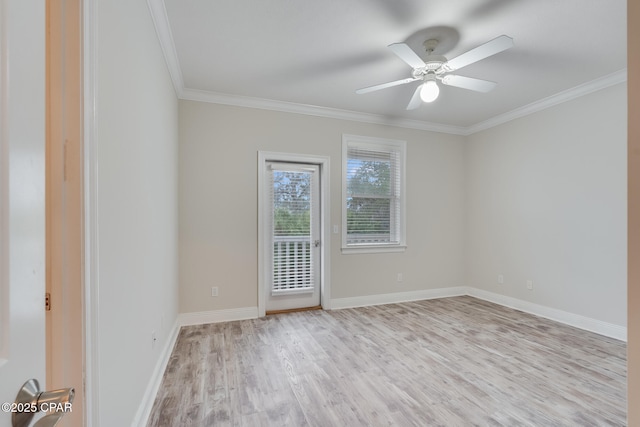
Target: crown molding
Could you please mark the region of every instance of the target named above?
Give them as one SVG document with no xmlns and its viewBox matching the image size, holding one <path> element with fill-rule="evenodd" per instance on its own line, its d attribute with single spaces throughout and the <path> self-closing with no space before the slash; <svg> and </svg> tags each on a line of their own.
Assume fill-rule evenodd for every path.
<svg viewBox="0 0 640 427">
<path fill-rule="evenodd" d="M 389 117 L 382 115 L 267 99 L 185 88 L 177 53 L 163 0 L 147 0 L 155 28 L 178 99 L 284 112 L 398 127 L 467 136 L 543 110 L 591 93 L 627 81 L 627 72 L 626 68 L 548 97 L 467 127 L 448 125 L 416 120 Z"/>
<path fill-rule="evenodd" d="M 174 88 L 179 99 L 184 88 L 184 82 L 179 61 L 166 10 L 164 0 L 147 0 L 148 5 L 156 32 Z"/>
<path fill-rule="evenodd" d="M 244 107 L 270 110 L 346 120 L 422 130 L 467 136 L 546 109 L 612 86 L 627 81 L 627 70 L 626 68 L 610 74 L 521 107 L 473 125 L 467 127 L 447 125 L 415 120 L 388 117 L 379 115 L 324 107 L 227 94 L 191 89 L 183 89 L 181 99 Z"/>
<path fill-rule="evenodd" d="M 496 126 L 546 109 L 614 85 L 627 81 L 627 69 L 625 68 L 615 72 L 550 96 L 489 119 L 471 126 L 467 127 L 465 135 L 470 135 Z"/>
<path fill-rule="evenodd" d="M 392 126 L 429 131 L 460 135 L 464 135 L 467 130 L 463 127 L 446 125 L 415 120 L 396 118 L 373 114 L 304 104 L 227 94 L 214 92 L 190 89 L 184 88 L 180 99 L 243 107 L 262 109 L 321 117 Z"/>
<path fill-rule="evenodd" d="M 243 107 L 262 109 L 330 118 L 429 131 L 467 136 L 546 109 L 626 81 L 628 76 L 626 68 L 551 96 L 467 127 L 447 125 L 422 121 L 388 117 L 379 115 L 317 106 L 265 99 L 183 88 L 179 95 L 180 99 Z"/>
</svg>

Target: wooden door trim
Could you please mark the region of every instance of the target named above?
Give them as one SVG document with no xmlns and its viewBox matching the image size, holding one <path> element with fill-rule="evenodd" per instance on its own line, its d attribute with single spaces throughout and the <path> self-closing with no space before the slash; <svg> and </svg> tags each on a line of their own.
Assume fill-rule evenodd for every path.
<svg viewBox="0 0 640 427">
<path fill-rule="evenodd" d="M 83 298 L 84 282 L 84 223 L 83 122 L 84 110 L 83 87 L 83 0 L 52 0 L 46 2 L 46 131 L 45 154 L 46 256 L 46 291 L 50 294 L 51 310 L 46 313 L 46 389 L 75 387 L 75 396 L 72 412 L 65 416 L 65 426 L 85 426 L 85 359 L 84 302 Z"/>
</svg>

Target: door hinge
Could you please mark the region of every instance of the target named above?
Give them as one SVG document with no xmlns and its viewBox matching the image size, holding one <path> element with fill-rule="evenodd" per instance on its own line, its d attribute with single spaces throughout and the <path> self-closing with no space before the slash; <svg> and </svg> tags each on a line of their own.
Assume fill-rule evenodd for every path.
<svg viewBox="0 0 640 427">
<path fill-rule="evenodd" d="M 51 309 L 51 296 L 49 292 L 45 293 L 45 311 L 50 311 Z"/>
</svg>

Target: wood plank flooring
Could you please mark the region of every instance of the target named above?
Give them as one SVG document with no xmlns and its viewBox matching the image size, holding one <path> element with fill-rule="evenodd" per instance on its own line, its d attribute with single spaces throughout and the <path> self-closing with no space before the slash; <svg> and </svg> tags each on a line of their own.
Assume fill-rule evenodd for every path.
<svg viewBox="0 0 640 427">
<path fill-rule="evenodd" d="M 626 344 L 622 342 L 470 297 L 456 297 L 390 305 L 330 311 L 311 311 L 270 316 L 260 319 L 186 327 L 181 330 L 149 419 L 148 427 L 189 426 L 462 426 L 626 426 Z"/>
</svg>

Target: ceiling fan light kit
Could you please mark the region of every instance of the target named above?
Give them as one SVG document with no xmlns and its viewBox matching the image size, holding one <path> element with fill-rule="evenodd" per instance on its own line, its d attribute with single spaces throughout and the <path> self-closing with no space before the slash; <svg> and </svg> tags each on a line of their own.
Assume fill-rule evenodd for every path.
<svg viewBox="0 0 640 427">
<path fill-rule="evenodd" d="M 357 90 L 356 94 L 363 94 L 391 87 L 419 81 L 425 82 L 417 87 L 408 105 L 407 110 L 418 108 L 421 100 L 428 103 L 438 98 L 440 89 L 437 83 L 437 79 L 447 85 L 484 93 L 488 92 L 498 86 L 495 82 L 462 76 L 449 73 L 513 47 L 513 39 L 504 34 L 451 60 L 441 55 L 432 55 L 438 44 L 438 39 L 428 39 L 423 43 L 427 55 L 424 60 L 420 57 L 405 43 L 395 43 L 388 46 L 399 58 L 412 67 L 411 78 L 404 79 L 368 87 Z"/>
<path fill-rule="evenodd" d="M 435 80 L 429 80 L 422 85 L 420 91 L 420 97 L 423 102 L 429 103 L 433 101 L 438 98 L 440 90 Z"/>
</svg>

